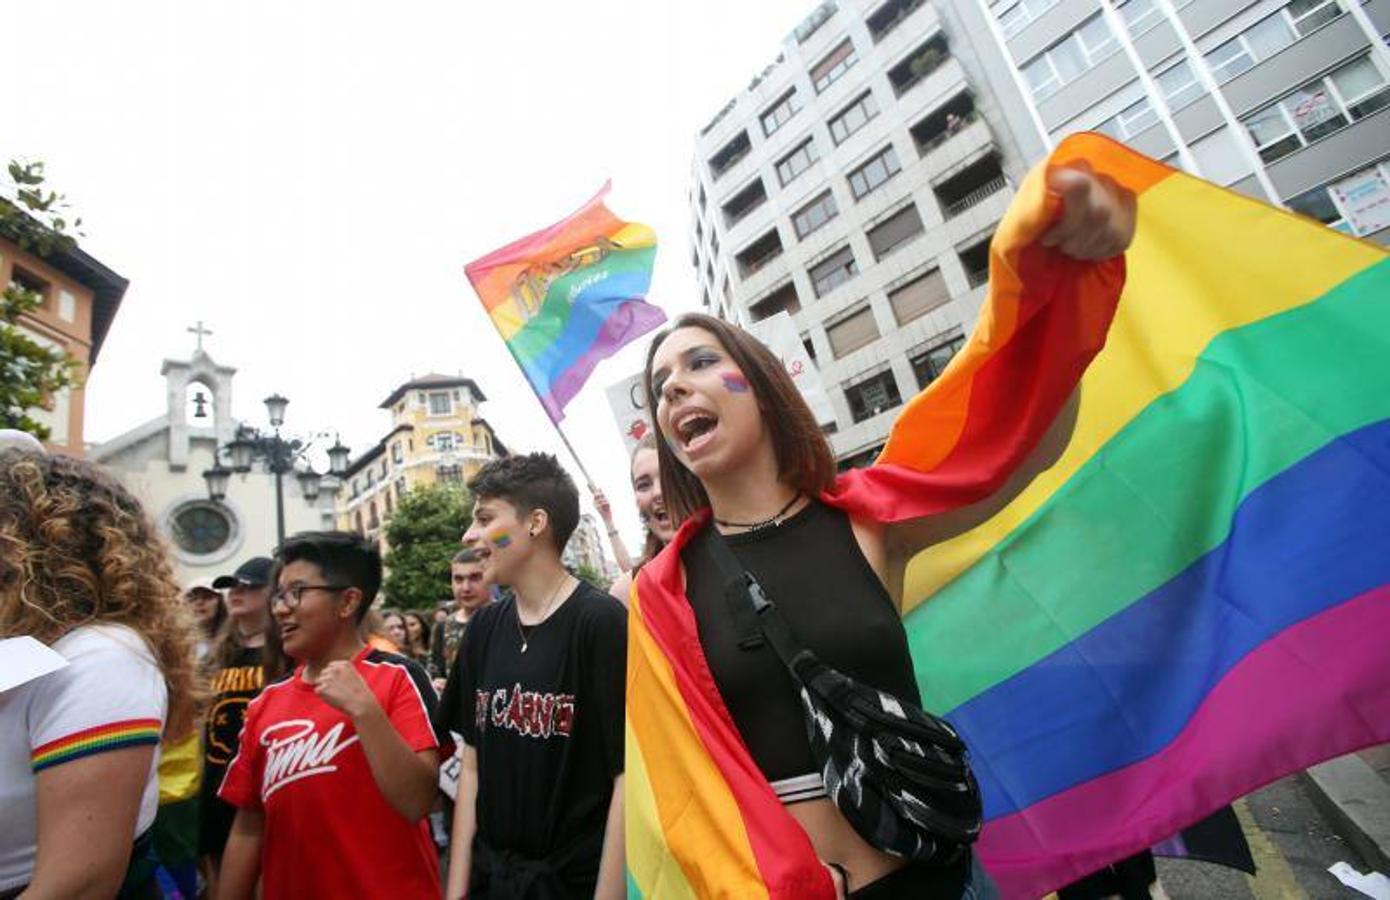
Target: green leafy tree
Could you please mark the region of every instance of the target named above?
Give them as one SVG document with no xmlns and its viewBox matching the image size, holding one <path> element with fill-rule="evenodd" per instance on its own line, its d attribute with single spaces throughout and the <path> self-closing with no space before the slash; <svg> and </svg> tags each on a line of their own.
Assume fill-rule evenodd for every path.
<svg viewBox="0 0 1390 900">
<path fill-rule="evenodd" d="M 576 566 L 573 574 L 577 577 L 606 592 L 610 586 L 610 582 L 599 572 L 591 566 L 584 564 Z"/>
<path fill-rule="evenodd" d="M 465 490 L 456 485 L 437 484 L 418 487 L 407 493 L 397 507 L 385 530 L 388 547 L 384 562 L 388 572 L 383 586 L 386 606 L 400 609 L 431 608 L 449 594 L 450 560 L 461 548 L 459 541 L 471 521 L 472 499 Z"/>
<path fill-rule="evenodd" d="M 76 384 L 76 362 L 63 351 L 43 345 L 18 328 L 20 316 L 40 306 L 43 297 L 11 280 L 0 296 L 0 426 L 28 431 L 41 439 L 49 438 L 50 430 L 29 415 L 35 410 L 48 407 L 55 393 Z M 45 188 L 42 162 L 23 164 L 11 161 L 7 168 L 8 182 L 0 188 L 0 236 L 41 257 L 75 248 L 76 243 L 68 228 L 77 229 L 81 223 L 79 219 L 69 224 L 65 215 L 67 205 L 63 196 Z"/>
</svg>

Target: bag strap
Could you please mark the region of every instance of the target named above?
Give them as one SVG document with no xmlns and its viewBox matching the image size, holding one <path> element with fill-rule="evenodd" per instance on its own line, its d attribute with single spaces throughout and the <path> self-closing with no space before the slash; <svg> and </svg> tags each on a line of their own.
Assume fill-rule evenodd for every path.
<svg viewBox="0 0 1390 900">
<path fill-rule="evenodd" d="M 724 594 L 739 637 L 738 644 L 741 649 L 756 649 L 766 641 L 795 678 L 794 660 L 805 651 L 793 636 L 789 627 L 757 579 L 739 562 L 722 534 L 712 522 L 709 526 L 711 535 L 710 546 L 714 562 L 719 569 L 724 583 Z"/>
</svg>

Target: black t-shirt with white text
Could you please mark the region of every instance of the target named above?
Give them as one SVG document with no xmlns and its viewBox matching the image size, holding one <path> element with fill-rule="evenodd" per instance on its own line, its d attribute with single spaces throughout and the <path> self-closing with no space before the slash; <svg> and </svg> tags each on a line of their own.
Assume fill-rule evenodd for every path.
<svg viewBox="0 0 1390 900">
<path fill-rule="evenodd" d="M 441 724 L 462 736 L 478 753 L 477 836 L 493 850 L 551 864 L 571 896 L 593 896 L 614 779 L 623 772 L 626 609 L 608 594 L 582 582 L 548 619 L 529 629 L 525 652 L 514 599 L 509 598 L 479 611 L 469 622 L 441 703 Z M 475 889 L 479 867 L 474 865 Z"/>
<path fill-rule="evenodd" d="M 251 700 L 260 694 L 264 684 L 263 651 L 262 647 L 241 647 L 233 654 L 230 664 L 214 672 L 211 677 L 211 698 L 204 731 L 203 751 L 204 757 L 200 797 L 199 820 L 200 824 L 199 853 L 219 855 L 225 846 L 235 814 L 235 808 L 218 798 L 217 793 L 228 765 L 237 752 L 246 709 Z"/>
</svg>

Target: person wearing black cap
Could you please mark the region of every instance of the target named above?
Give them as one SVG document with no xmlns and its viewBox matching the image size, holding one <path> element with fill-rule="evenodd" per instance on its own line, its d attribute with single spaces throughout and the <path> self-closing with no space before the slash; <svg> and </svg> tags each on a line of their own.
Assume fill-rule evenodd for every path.
<svg viewBox="0 0 1390 900">
<path fill-rule="evenodd" d="M 227 619 L 208 658 L 210 694 L 203 744 L 203 775 L 200 788 L 199 849 L 208 879 L 214 883 L 236 810 L 216 796 L 229 763 L 235 755 L 247 705 L 260 693 L 264 683 L 264 652 L 272 560 L 266 557 L 254 557 L 242 562 L 232 574 L 219 576 L 211 582 L 214 589 L 226 591 Z"/>
</svg>

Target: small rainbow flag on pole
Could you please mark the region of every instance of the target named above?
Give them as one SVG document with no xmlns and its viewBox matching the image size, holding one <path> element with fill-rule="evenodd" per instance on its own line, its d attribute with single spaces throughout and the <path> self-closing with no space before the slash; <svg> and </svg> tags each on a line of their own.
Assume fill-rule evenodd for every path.
<svg viewBox="0 0 1390 900">
<path fill-rule="evenodd" d="M 890 523 L 936 514 L 945 538 L 911 560 L 903 598 L 904 620 L 926 708 L 951 719 L 968 740 L 987 818 L 977 852 L 1007 898 L 1033 898 L 1164 839 L 1245 793 L 1322 760 L 1390 739 L 1390 269 L 1387 251 L 1167 168 L 1100 136 L 1080 135 L 1062 142 L 1048 164 L 1083 161 L 1137 193 L 1139 230 L 1125 259 L 1084 265 L 1037 245 L 1055 210 L 1040 167 L 1029 176 L 993 240 L 987 301 L 974 335 L 940 379 L 906 406 L 875 466 L 845 474 L 823 501 L 869 520 Z M 630 607 L 626 765 L 629 896 L 657 899 L 711 897 L 828 900 L 834 894 L 808 838 L 777 800 L 746 750 L 699 653 L 699 639 L 682 585 L 679 549 L 701 523 L 691 521 L 639 575 Z M 995 493 L 1039 445 L 1050 450 L 1046 469 L 993 507 L 950 514 Z"/>
<path fill-rule="evenodd" d="M 607 184 L 573 216 L 518 240 L 467 265 L 465 271 L 491 319 L 553 422 L 560 423 L 566 406 L 599 363 L 630 342 L 661 324 L 667 318 L 661 309 L 646 302 L 656 250 L 656 234 L 647 226 L 618 220 L 602 203 L 611 186 Z"/>
</svg>

